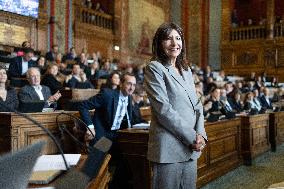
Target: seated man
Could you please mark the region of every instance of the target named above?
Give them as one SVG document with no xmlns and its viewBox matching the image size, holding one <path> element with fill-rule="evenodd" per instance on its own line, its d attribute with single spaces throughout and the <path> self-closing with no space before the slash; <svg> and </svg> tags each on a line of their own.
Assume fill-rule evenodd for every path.
<svg viewBox="0 0 284 189">
<path fill-rule="evenodd" d="M 144 95 L 144 91 L 143 91 L 142 87 L 138 88 L 137 88 L 132 95 L 132 102 L 133 108 L 132 110 L 133 124 L 143 123 L 147 123 L 147 121 L 143 119 L 140 112 L 140 108 L 143 107 L 144 104 L 143 99 Z"/>
<path fill-rule="evenodd" d="M 106 88 L 102 89 L 100 93 L 92 97 L 88 100 L 82 102 L 79 108 L 80 114 L 83 120 L 88 126 L 92 131 L 96 138 L 91 141 L 91 145 L 97 141 L 103 136 L 108 138 L 114 142 L 116 138 L 118 129 L 127 128 L 131 127 L 132 117 L 132 107 L 131 96 L 135 90 L 136 80 L 135 76 L 129 73 L 125 73 L 121 79 L 120 90 L 114 90 Z M 116 168 L 110 188 L 129 188 L 127 181 L 129 178 L 125 167 L 123 158 L 122 158 L 118 148 L 115 147 L 117 143 L 113 143 L 111 151 L 112 159 L 116 164 Z M 92 120 L 88 111 L 94 109 L 96 109 Z M 85 138 L 88 140 L 92 139 L 92 134 L 88 131 Z"/>
<path fill-rule="evenodd" d="M 96 132 L 95 140 L 99 140 L 103 136 L 107 137 L 112 140 L 116 138 L 116 131 L 123 127 L 131 127 L 132 117 L 132 109 L 131 96 L 135 90 L 136 80 L 135 76 L 131 74 L 127 73 L 122 76 L 120 90 L 113 90 L 106 88 L 102 89 L 100 93 L 86 101 L 82 102 L 79 108 L 80 114 L 83 120 L 89 127 L 95 133 Z M 92 121 L 88 111 L 94 109 L 96 110 Z M 88 139 L 91 133 L 87 133 L 87 137 Z"/>
<path fill-rule="evenodd" d="M 32 60 L 32 59 L 34 55 L 34 50 L 31 48 L 25 48 L 23 58 L 22 56 L 18 56 L 13 59 L 9 66 L 8 73 L 9 78 L 14 77 L 19 78 L 21 77 L 25 77 L 25 75 L 27 71 L 30 67 L 36 67 L 36 62 Z"/>
<path fill-rule="evenodd" d="M 67 76 L 65 81 L 66 85 L 66 87 L 73 88 L 87 89 L 88 88 L 94 88 L 90 81 L 88 81 L 86 75 L 82 69 L 81 69 L 79 64 L 74 64 L 72 70 L 72 74 L 71 74 Z"/>
<path fill-rule="evenodd" d="M 22 88 L 21 89 L 18 95 L 20 103 L 31 102 L 35 101 L 39 101 L 41 100 L 46 102 L 44 108 L 47 108 L 51 106 L 52 105 L 56 105 L 56 103 L 61 96 L 60 92 L 59 91 L 52 95 L 50 90 L 47 86 L 41 85 L 40 86 L 41 77 L 40 72 L 38 68 L 29 68 L 27 72 L 27 78 L 29 82 L 29 85 L 27 85 Z"/>
<path fill-rule="evenodd" d="M 264 94 L 260 97 L 260 101 L 262 106 L 265 110 L 270 109 L 272 110 L 273 108 L 271 100 L 269 96 L 269 90 L 268 88 L 264 88 L 263 92 Z"/>
</svg>

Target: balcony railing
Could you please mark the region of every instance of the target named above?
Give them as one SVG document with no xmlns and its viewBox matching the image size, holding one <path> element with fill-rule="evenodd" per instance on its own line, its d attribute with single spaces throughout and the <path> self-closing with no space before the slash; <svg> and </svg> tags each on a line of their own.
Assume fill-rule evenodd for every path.
<svg viewBox="0 0 284 189">
<path fill-rule="evenodd" d="M 110 15 L 103 13 L 99 12 L 86 8 L 80 8 L 80 20 L 81 22 L 93 25 L 107 29 L 113 29 L 113 17 Z"/>
<path fill-rule="evenodd" d="M 230 39 L 231 41 L 246 40 L 262 39 L 266 38 L 267 34 L 267 31 L 265 26 L 251 26 L 247 27 L 233 28 L 230 33 Z"/>
<path fill-rule="evenodd" d="M 274 25 L 274 36 L 275 38 L 282 37 L 284 36 L 284 24 L 282 23 L 278 23 Z"/>
</svg>

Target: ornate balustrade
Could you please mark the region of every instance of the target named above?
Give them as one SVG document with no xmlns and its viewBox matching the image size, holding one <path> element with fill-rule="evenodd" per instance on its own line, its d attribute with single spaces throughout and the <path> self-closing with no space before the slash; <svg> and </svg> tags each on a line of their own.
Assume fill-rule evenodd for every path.
<svg viewBox="0 0 284 189">
<path fill-rule="evenodd" d="M 96 11 L 86 8 L 81 7 L 80 10 L 79 14 L 80 16 L 80 20 L 81 22 L 93 25 L 107 29 L 113 30 L 113 17 L 110 15 L 100 12 Z"/>
<path fill-rule="evenodd" d="M 245 27 L 233 28 L 230 33 L 230 40 L 233 41 L 244 40 L 261 39 L 265 39 L 267 35 L 267 31 L 265 26 L 247 26 L 249 27 Z"/>
</svg>

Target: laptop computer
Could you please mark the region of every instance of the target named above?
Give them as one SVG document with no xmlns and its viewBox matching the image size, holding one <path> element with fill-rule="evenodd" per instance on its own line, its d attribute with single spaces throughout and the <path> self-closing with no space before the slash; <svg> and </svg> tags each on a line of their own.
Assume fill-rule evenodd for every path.
<svg viewBox="0 0 284 189">
<path fill-rule="evenodd" d="M 26 189 L 28 184 L 28 180 L 31 174 L 36 161 L 40 155 L 45 142 L 39 142 L 35 144 L 34 144 L 14 153 L 10 153 L 2 156 L 0 156 L 0 188 L 3 189 Z"/>
<path fill-rule="evenodd" d="M 42 112 L 42 111 L 44 107 L 46 102 L 44 101 L 32 101 L 30 102 L 21 102 L 19 108 L 20 112 L 26 113 L 41 112 Z"/>
</svg>

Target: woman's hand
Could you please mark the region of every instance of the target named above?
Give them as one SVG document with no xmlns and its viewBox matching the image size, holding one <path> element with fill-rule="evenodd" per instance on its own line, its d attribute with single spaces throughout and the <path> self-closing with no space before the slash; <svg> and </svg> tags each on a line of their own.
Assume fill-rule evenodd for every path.
<svg viewBox="0 0 284 189">
<path fill-rule="evenodd" d="M 197 134 L 196 137 L 196 143 L 191 145 L 192 150 L 199 152 L 202 151 L 206 144 L 205 145 L 205 141 L 204 139 L 201 135 Z"/>
</svg>

